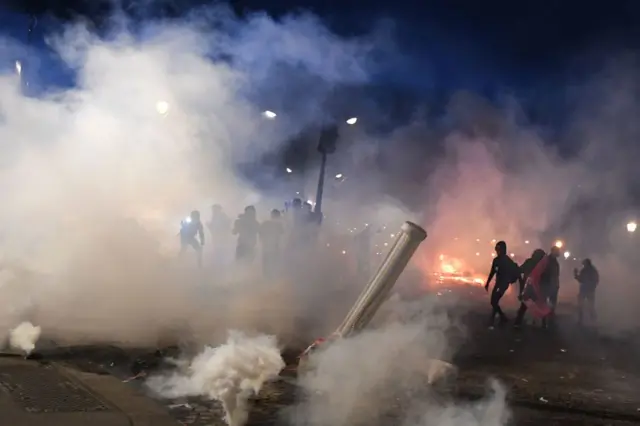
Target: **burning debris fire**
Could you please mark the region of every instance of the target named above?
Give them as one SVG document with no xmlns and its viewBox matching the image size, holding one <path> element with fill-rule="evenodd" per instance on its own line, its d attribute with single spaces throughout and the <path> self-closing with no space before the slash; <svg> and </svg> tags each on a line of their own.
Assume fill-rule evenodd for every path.
<svg viewBox="0 0 640 426">
<path fill-rule="evenodd" d="M 433 274 L 435 281 L 438 285 L 460 284 L 475 285 L 480 286 L 484 285 L 484 279 L 482 276 L 471 271 L 462 259 L 451 257 L 441 254 L 438 258 L 437 266 L 436 270 Z"/>
</svg>

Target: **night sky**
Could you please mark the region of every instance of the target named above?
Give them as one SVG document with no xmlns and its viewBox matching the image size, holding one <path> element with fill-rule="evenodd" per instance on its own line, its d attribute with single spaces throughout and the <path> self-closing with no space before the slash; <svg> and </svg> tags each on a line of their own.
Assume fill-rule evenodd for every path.
<svg viewBox="0 0 640 426">
<path fill-rule="evenodd" d="M 238 12 L 261 10 L 277 15 L 299 10 L 311 10 L 324 18 L 335 31 L 350 36 L 367 30 L 374 22 L 384 19 L 392 23 L 395 38 L 407 59 L 402 64 L 388 65 L 389 75 L 382 76 L 391 84 L 409 86 L 414 90 L 427 91 L 462 88 L 485 92 L 506 88 L 515 92 L 564 84 L 569 80 L 583 77 L 597 68 L 602 60 L 616 51 L 640 47 L 640 2 L 632 0 L 591 1 L 563 0 L 399 0 L 387 2 L 371 0 L 244 0 L 231 2 Z M 37 8 L 45 4 L 78 6 L 78 0 L 71 3 L 66 0 L 1 0 L 0 4 L 22 13 L 29 2 Z M 5 12 L 0 18 L 1 29 L 17 35 L 26 25 L 24 16 Z M 181 10 L 199 0 L 172 0 L 173 10 Z M 94 6 L 97 1 L 85 0 Z M 10 5 L 17 2 L 22 6 Z"/>
</svg>

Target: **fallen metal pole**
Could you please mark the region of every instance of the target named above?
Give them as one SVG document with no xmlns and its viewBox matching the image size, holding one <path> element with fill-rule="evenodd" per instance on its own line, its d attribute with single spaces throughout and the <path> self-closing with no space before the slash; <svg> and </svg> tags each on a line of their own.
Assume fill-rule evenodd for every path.
<svg viewBox="0 0 640 426">
<path fill-rule="evenodd" d="M 406 222 L 402 225 L 401 230 L 388 253 L 375 274 L 364 289 L 342 323 L 329 339 L 341 338 L 346 337 L 365 328 L 383 303 L 388 297 L 393 287 L 404 270 L 418 247 L 427 237 L 426 231 L 414 223 Z M 318 339 L 302 353 L 301 360 L 305 357 L 326 339 Z"/>
<path fill-rule="evenodd" d="M 346 337 L 363 329 L 368 325 L 380 307 L 388 297 L 393 287 L 404 270 L 418 247 L 427 237 L 426 231 L 414 223 L 406 222 L 402 226 L 400 232 L 390 250 L 375 274 L 365 288 L 341 325 L 335 332 L 336 336 Z"/>
</svg>

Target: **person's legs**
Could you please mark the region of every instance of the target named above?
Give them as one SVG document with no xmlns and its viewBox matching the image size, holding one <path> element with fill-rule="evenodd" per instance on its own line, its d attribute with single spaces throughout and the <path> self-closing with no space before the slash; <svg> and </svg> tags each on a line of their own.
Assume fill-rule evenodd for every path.
<svg viewBox="0 0 640 426">
<path fill-rule="evenodd" d="M 499 303 L 502 297 L 506 291 L 506 288 L 502 287 L 494 286 L 491 296 L 491 300 L 492 312 L 491 321 L 494 322 L 496 314 L 499 315 L 501 322 L 506 322 L 507 318 L 503 311 L 500 309 Z"/>
<path fill-rule="evenodd" d="M 523 322 L 524 318 L 525 315 L 528 308 L 524 302 L 521 302 L 517 314 L 514 326 L 521 326 Z"/>
</svg>

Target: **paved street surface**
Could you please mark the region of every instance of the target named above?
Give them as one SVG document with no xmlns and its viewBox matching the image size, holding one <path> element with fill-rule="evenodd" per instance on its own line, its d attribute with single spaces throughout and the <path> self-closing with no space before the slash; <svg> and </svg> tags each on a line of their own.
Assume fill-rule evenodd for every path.
<svg viewBox="0 0 640 426">
<path fill-rule="evenodd" d="M 632 335 L 616 338 L 599 335 L 596 331 L 577 327 L 571 316 L 571 307 L 563 308 L 557 329 L 545 330 L 530 326 L 518 331 L 509 326 L 490 329 L 486 326 L 487 302 L 483 301 L 465 310 L 457 319 L 465 324 L 464 333 L 449 336 L 460 345 L 453 361 L 460 368 L 457 378 L 441 390 L 444 400 L 462 402 L 476 400 L 486 395 L 489 378 L 497 378 L 508 390 L 508 399 L 512 414 L 511 425 L 600 425 L 621 426 L 640 425 L 640 369 L 639 356 L 640 340 Z M 42 350 L 36 360 L 27 360 L 13 356 L 0 357 L 0 417 L 3 425 L 36 426 L 76 425 L 107 426 L 134 425 L 164 426 L 189 425 L 197 426 L 224 425 L 221 408 L 217 403 L 198 398 L 169 401 L 157 401 L 146 395 L 142 380 L 126 380 L 141 371 L 151 372 L 161 365 L 163 355 L 150 349 L 124 350 L 118 348 L 93 346 Z M 300 397 L 290 378 L 266 385 L 263 391 L 253 402 L 249 425 L 287 425 L 285 411 Z M 381 424 L 397 425 L 400 413 L 391 409 Z"/>
</svg>

